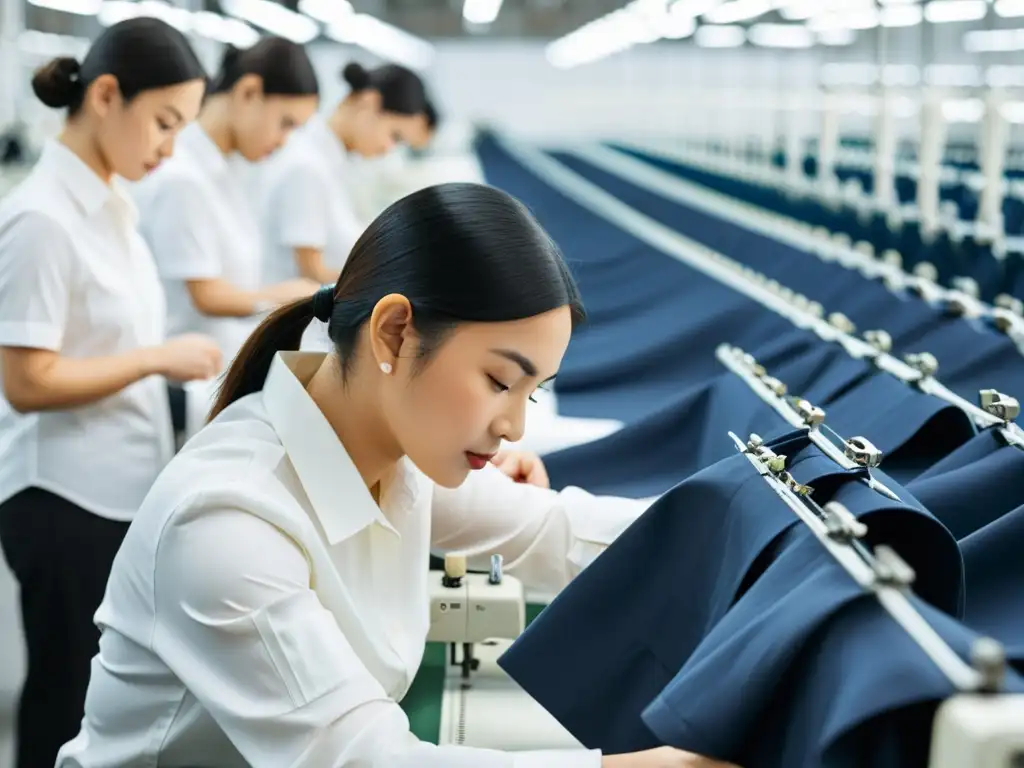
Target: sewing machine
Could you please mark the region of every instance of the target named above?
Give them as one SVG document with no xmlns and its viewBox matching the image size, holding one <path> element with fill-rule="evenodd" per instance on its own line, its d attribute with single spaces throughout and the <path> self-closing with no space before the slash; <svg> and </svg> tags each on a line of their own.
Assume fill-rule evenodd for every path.
<svg viewBox="0 0 1024 768">
<path fill-rule="evenodd" d="M 462 665 L 462 679 L 468 679 L 471 672 L 477 670 L 479 662 L 474 658 L 473 644 L 495 639 L 516 639 L 525 629 L 525 591 L 521 582 L 503 573 L 501 555 L 492 556 L 489 573 L 468 573 L 466 557 L 448 554 L 445 558 L 443 573 L 431 572 L 430 593 L 430 628 L 427 639 L 434 642 L 443 642 L 451 645 L 451 663 Z M 461 645 L 462 659 L 457 659 L 457 649 Z"/>
<path fill-rule="evenodd" d="M 1024 768 L 1024 695 L 1000 694 L 964 694 L 947 699 L 937 710 L 934 726 L 929 768 Z"/>
</svg>

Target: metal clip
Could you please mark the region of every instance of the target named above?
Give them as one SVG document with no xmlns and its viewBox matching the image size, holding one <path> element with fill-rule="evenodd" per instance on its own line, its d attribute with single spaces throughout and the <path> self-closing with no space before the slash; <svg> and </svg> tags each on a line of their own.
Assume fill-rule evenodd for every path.
<svg viewBox="0 0 1024 768">
<path fill-rule="evenodd" d="M 796 402 L 795 409 L 806 425 L 810 427 L 816 427 L 824 422 L 826 414 L 822 409 L 812 404 L 806 400 L 801 399 Z"/>
<path fill-rule="evenodd" d="M 904 362 L 920 374 L 920 378 L 926 378 L 934 376 L 938 369 L 938 362 L 933 354 L 925 352 L 907 354 L 904 358 Z"/>
<path fill-rule="evenodd" d="M 957 317 L 964 317 L 972 314 L 974 306 L 969 297 L 961 293 L 949 293 L 946 297 L 945 307 L 947 314 Z"/>
<path fill-rule="evenodd" d="M 837 502 L 829 502 L 822 510 L 824 514 L 823 522 L 825 523 L 827 535 L 834 540 L 848 543 L 854 540 L 862 538 L 867 534 L 867 527 L 853 516 L 843 505 Z"/>
<path fill-rule="evenodd" d="M 1006 667 L 1006 657 L 1005 650 L 1001 643 L 991 638 L 982 637 L 975 640 L 970 650 L 971 665 L 980 675 L 979 691 L 989 693 L 996 693 L 1003 689 Z"/>
<path fill-rule="evenodd" d="M 991 415 L 1008 422 L 1013 422 L 1020 414 L 1020 404 L 1017 399 L 1001 393 L 993 389 L 986 389 L 979 392 L 979 402 L 982 409 Z"/>
<path fill-rule="evenodd" d="M 742 353 L 741 359 L 743 363 L 754 376 L 761 377 L 766 375 L 766 369 L 758 363 L 754 357 L 748 353 Z"/>
<path fill-rule="evenodd" d="M 950 282 L 951 287 L 965 294 L 971 298 L 976 300 L 980 298 L 981 291 L 978 282 L 972 278 L 963 276 L 953 278 Z"/>
<path fill-rule="evenodd" d="M 809 496 L 813 493 L 813 488 L 808 485 L 804 485 L 797 482 L 790 472 L 784 471 L 780 473 L 779 477 L 794 494 L 804 497 Z"/>
<path fill-rule="evenodd" d="M 756 454 L 764 445 L 763 439 L 758 435 L 752 432 L 747 443 L 747 451 Z"/>
<path fill-rule="evenodd" d="M 1024 316 L 1024 301 L 1016 297 L 1006 294 L 1000 294 L 995 298 L 994 303 L 996 307 L 1008 310 L 1014 314 L 1020 316 Z"/>
<path fill-rule="evenodd" d="M 766 449 L 760 455 L 770 473 L 777 475 L 785 471 L 787 456 L 783 455 L 778 455 Z"/>
<path fill-rule="evenodd" d="M 801 294 L 795 294 L 792 301 L 793 305 L 799 310 L 803 311 L 807 311 L 809 306 L 810 300 L 805 296 Z"/>
<path fill-rule="evenodd" d="M 864 333 L 864 340 L 880 354 L 887 354 L 891 351 L 893 343 L 890 335 L 885 330 L 869 330 Z"/>
<path fill-rule="evenodd" d="M 878 545 L 874 552 L 875 560 L 873 568 L 877 583 L 898 588 L 908 587 L 914 582 L 916 575 L 913 569 L 890 547 L 883 545 Z"/>
<path fill-rule="evenodd" d="M 881 463 L 883 456 L 883 452 L 864 437 L 854 437 L 847 440 L 844 445 L 844 455 L 859 466 L 866 468 L 878 467 Z"/>
<path fill-rule="evenodd" d="M 769 279 L 765 284 L 765 288 L 774 294 L 778 294 L 781 288 L 781 286 L 779 282 L 773 279 Z"/>
<path fill-rule="evenodd" d="M 820 319 L 824 317 L 824 308 L 818 301 L 810 301 L 806 310 L 814 317 Z"/>
<path fill-rule="evenodd" d="M 902 269 L 903 263 L 902 255 L 896 249 L 888 249 L 883 252 L 881 259 L 882 262 L 890 266 L 898 269 Z"/>
<path fill-rule="evenodd" d="M 1024 327 L 1024 318 L 1007 308 L 998 307 L 991 310 L 991 320 L 993 325 L 1002 332 L 1007 333 L 1019 327 Z"/>
<path fill-rule="evenodd" d="M 833 327 L 845 334 L 851 335 L 856 332 L 856 326 L 844 314 L 837 312 L 833 312 L 828 317 L 828 323 Z"/>
<path fill-rule="evenodd" d="M 502 584 L 503 574 L 503 557 L 499 554 L 495 554 L 491 557 L 488 583 L 494 585 Z"/>
<path fill-rule="evenodd" d="M 937 268 L 929 262 L 922 261 L 913 267 L 913 275 L 931 283 L 937 283 L 939 275 Z"/>
<path fill-rule="evenodd" d="M 873 245 L 866 241 L 858 241 L 854 247 L 854 250 L 858 253 L 873 259 L 875 255 L 875 250 Z"/>
<path fill-rule="evenodd" d="M 785 396 L 788 390 L 786 385 L 776 378 L 769 376 L 763 376 L 761 379 L 762 383 L 774 394 L 779 397 Z"/>
</svg>

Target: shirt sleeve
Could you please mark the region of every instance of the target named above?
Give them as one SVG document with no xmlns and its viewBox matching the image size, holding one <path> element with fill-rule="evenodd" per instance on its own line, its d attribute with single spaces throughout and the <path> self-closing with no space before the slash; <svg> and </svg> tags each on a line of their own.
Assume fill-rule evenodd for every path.
<svg viewBox="0 0 1024 768">
<path fill-rule="evenodd" d="M 193 178 L 169 170 L 161 177 L 155 177 L 149 181 L 156 186 L 150 193 L 150 202 L 143 214 L 143 228 L 161 277 L 171 280 L 201 280 L 219 278 L 223 271 L 222 258 L 216 234 L 218 230 L 214 209 L 208 203 L 202 187 Z"/>
<path fill-rule="evenodd" d="M 61 351 L 67 320 L 75 258 L 74 246 L 68 233 L 44 213 L 29 211 L 17 215 L 0 230 L 0 346 L 32 348 Z"/>
<path fill-rule="evenodd" d="M 327 611 L 310 585 L 310 566 L 302 549 L 280 529 L 240 509 L 202 509 L 200 505 L 176 516 L 161 538 L 156 561 L 153 649 L 211 715 L 249 765 L 258 768 L 600 768 L 600 753 L 586 750 L 510 753 L 457 746 L 438 746 L 419 741 L 410 731 L 406 715 L 361 662 L 340 626 L 361 620 L 357 614 L 339 617 Z"/>
<path fill-rule="evenodd" d="M 489 555 L 502 554 L 505 570 L 521 579 L 525 586 L 549 595 L 555 594 L 594 559 L 646 510 L 650 501 L 591 495 L 579 488 L 569 487 L 559 492 L 515 482 L 495 467 L 489 466 L 473 474 L 457 489 L 434 488 L 432 517 L 432 546 L 441 551 L 465 554 L 472 568 L 486 568 Z"/>
<path fill-rule="evenodd" d="M 314 248 L 323 250 L 328 244 L 330 214 L 329 209 L 330 192 L 320 171 L 305 164 L 297 163 L 284 170 L 278 178 L 276 188 L 270 198 L 273 203 L 268 215 L 274 217 L 271 231 L 276 233 L 277 245 L 287 248 Z"/>
</svg>

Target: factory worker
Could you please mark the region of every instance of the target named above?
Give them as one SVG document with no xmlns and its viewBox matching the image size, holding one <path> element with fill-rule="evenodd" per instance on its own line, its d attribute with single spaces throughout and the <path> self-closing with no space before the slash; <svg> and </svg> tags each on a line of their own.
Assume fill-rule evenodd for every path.
<svg viewBox="0 0 1024 768">
<path fill-rule="evenodd" d="M 314 116 L 301 131 L 297 131 L 283 151 L 267 165 L 261 180 L 261 211 L 267 248 L 265 280 L 274 281 L 303 276 L 321 284 L 334 282 L 365 225 L 353 198 L 353 158 L 378 158 L 409 142 L 421 143 L 428 138 L 428 103 L 424 84 L 414 72 L 398 65 L 386 65 L 370 70 L 351 62 L 342 71 L 350 91 L 329 116 Z"/>
<path fill-rule="evenodd" d="M 96 40 L 83 60 L 57 58 L 34 73 L 33 91 L 46 106 L 67 110 L 62 132 L 47 143 L 32 173 L 0 201 L 0 545 L 19 585 L 23 626 L 28 648 L 28 671 L 17 714 L 17 767 L 53 766 L 58 748 L 79 730 L 90 666 L 100 636 L 92 617 L 102 598 L 110 567 L 131 519 L 173 452 L 167 379 L 180 381 L 214 376 L 222 362 L 213 340 L 195 335 L 166 340 L 164 298 L 150 252 L 137 232 L 134 206 L 114 176 L 136 181 L 170 155 L 177 133 L 198 114 L 205 87 L 204 71 L 183 34 L 154 18 L 137 18 L 109 27 Z"/>
<path fill-rule="evenodd" d="M 508 570 L 534 589 L 557 592 L 645 509 L 633 500 L 594 497 L 574 487 L 557 492 L 512 480 L 489 460 L 502 443 L 520 437 L 528 399 L 558 368 L 581 308 L 578 292 L 554 243 L 518 201 L 485 184 L 450 184 L 425 189 L 395 203 L 371 224 L 356 245 L 337 283 L 274 312 L 248 340 L 226 375 L 212 420 L 171 462 L 144 503 L 117 558 L 97 622 L 104 628 L 80 735 L 63 748 L 57 766 L 148 765 L 344 768 L 679 768 L 716 764 L 672 749 L 609 757 L 588 749 L 513 753 L 419 742 L 399 705 L 420 665 L 428 629 L 428 558 L 431 550 L 465 553 L 475 566 L 500 552 Z M 313 318 L 329 322 L 332 352 L 293 352 Z"/>
<path fill-rule="evenodd" d="M 216 338 L 227 358 L 233 355 L 265 311 L 313 291 L 316 286 L 304 280 L 266 281 L 262 279 L 262 242 L 258 220 L 245 187 L 245 176 L 237 166 L 238 157 L 251 162 L 266 158 L 281 146 L 291 131 L 305 122 L 318 108 L 318 86 L 311 62 L 302 46 L 278 37 L 266 37 L 247 50 L 228 49 L 196 123 L 183 130 L 175 156 L 134 191 L 141 211 L 141 230 L 154 253 L 167 294 L 169 327 L 174 331 L 202 331 Z"/>
</svg>

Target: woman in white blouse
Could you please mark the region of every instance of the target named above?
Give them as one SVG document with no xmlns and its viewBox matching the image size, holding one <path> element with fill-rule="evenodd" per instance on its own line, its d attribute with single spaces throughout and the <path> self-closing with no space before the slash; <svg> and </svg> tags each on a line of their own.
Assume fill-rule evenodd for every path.
<svg viewBox="0 0 1024 768">
<path fill-rule="evenodd" d="M 643 511 L 633 500 L 594 497 L 576 488 L 556 492 L 511 480 L 489 461 L 502 443 L 521 437 L 528 398 L 557 371 L 582 304 L 557 247 L 520 203 L 485 185 L 450 184 L 419 191 L 388 208 L 360 238 L 337 283 L 274 312 L 246 343 L 228 373 L 211 421 L 174 459 L 149 494 L 118 556 L 97 622 L 104 628 L 80 736 L 63 748 L 58 768 L 141 765 L 345 768 L 678 768 L 716 764 L 672 749 L 606 757 L 590 750 L 510 753 L 417 741 L 399 704 L 420 664 L 428 629 L 428 556 L 431 548 L 465 553 L 474 564 L 497 552 L 526 585 L 550 593 L 562 587 Z M 312 319 L 327 321 L 334 348 L 329 354 L 293 352 Z"/>
<path fill-rule="evenodd" d="M 267 164 L 260 181 L 261 214 L 266 241 L 266 280 L 273 281 L 303 276 L 321 284 L 334 282 L 365 226 L 352 195 L 353 178 L 351 157 L 380 158 L 400 144 L 422 145 L 429 140 L 432 119 L 436 124 L 436 114 L 429 104 L 423 82 L 414 72 L 394 64 L 367 70 L 355 62 L 344 67 L 343 76 L 351 90 L 328 117 L 314 116 L 303 129 L 295 133 L 281 152 Z"/>
<path fill-rule="evenodd" d="M 197 122 L 183 131 L 175 157 L 134 190 L 141 213 L 141 230 L 155 256 L 167 293 L 169 327 L 174 331 L 202 331 L 215 337 L 226 357 L 232 356 L 256 324 L 256 315 L 311 292 L 318 285 L 305 280 L 264 281 L 262 274 L 262 239 L 260 225 L 245 184 L 245 163 L 264 159 L 280 148 L 292 130 L 306 122 L 318 106 L 318 83 L 311 63 L 303 47 L 279 37 L 266 37 L 247 50 L 228 49 Z"/>
<path fill-rule="evenodd" d="M 89 672 L 99 636 L 92 617 L 101 600 L 113 558 L 135 512 L 173 451 L 166 377 L 180 381 L 213 376 L 222 364 L 216 345 L 208 337 L 190 336 L 164 340 L 164 298 L 150 252 L 136 231 L 135 210 L 114 176 L 136 181 L 170 155 L 176 134 L 197 115 L 205 89 L 205 74 L 184 36 L 159 20 L 139 18 L 115 25 L 102 32 L 84 59 L 58 58 L 35 73 L 32 89 L 45 105 L 68 110 L 63 132 L 47 144 L 31 175 L 0 202 L 0 545 L 19 583 L 23 625 L 28 647 L 28 671 L 18 713 L 17 766 L 24 768 L 53 765 L 58 748 L 79 729 Z"/>
</svg>

